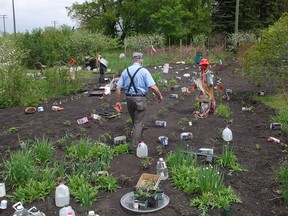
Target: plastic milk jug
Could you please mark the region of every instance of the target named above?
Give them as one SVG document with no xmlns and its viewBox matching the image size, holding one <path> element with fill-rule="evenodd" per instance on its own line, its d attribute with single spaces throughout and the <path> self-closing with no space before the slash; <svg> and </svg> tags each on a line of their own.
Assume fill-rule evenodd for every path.
<svg viewBox="0 0 288 216">
<path fill-rule="evenodd" d="M 61 208 L 59 212 L 59 216 L 75 216 L 75 213 L 71 206 L 69 206 Z"/>
<path fill-rule="evenodd" d="M 224 141 L 228 142 L 232 140 L 233 136 L 232 135 L 232 131 L 226 126 L 227 127 L 223 130 L 222 135 Z"/>
<path fill-rule="evenodd" d="M 165 162 L 164 162 L 163 158 L 159 158 L 159 161 L 157 163 L 157 168 L 156 166 L 157 174 L 158 175 L 160 175 L 160 180 L 166 180 L 168 177 L 168 170 Z"/>
<path fill-rule="evenodd" d="M 69 205 L 70 197 L 69 188 L 62 182 L 58 185 L 60 186 L 57 186 L 55 194 L 55 203 L 57 207 L 64 207 L 65 205 Z"/>
<path fill-rule="evenodd" d="M 136 155 L 140 158 L 145 157 L 149 156 L 148 155 L 148 148 L 146 144 L 142 141 L 138 144 Z"/>
<path fill-rule="evenodd" d="M 29 214 L 27 209 L 23 207 L 22 203 L 20 202 L 19 202 L 15 204 L 14 203 L 13 208 L 15 209 L 15 213 L 14 211 L 13 216 L 28 216 Z"/>
</svg>

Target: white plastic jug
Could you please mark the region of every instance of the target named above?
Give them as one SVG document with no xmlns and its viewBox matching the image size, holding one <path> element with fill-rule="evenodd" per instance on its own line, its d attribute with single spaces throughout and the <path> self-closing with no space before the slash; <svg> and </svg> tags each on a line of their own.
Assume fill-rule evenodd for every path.
<svg viewBox="0 0 288 216">
<path fill-rule="evenodd" d="M 55 193 L 55 203 L 57 207 L 64 207 L 65 205 L 69 205 L 70 197 L 69 189 L 65 184 L 61 182 L 57 187 Z"/>
<path fill-rule="evenodd" d="M 140 158 L 145 157 L 149 156 L 148 155 L 148 148 L 146 144 L 142 141 L 138 144 L 136 155 Z"/>
<path fill-rule="evenodd" d="M 59 212 L 59 216 L 75 216 L 75 213 L 71 206 L 69 206 L 61 208 Z"/>
<path fill-rule="evenodd" d="M 227 142 L 231 141 L 233 138 L 232 131 L 227 127 L 229 126 L 226 126 L 222 133 L 223 140 Z"/>
</svg>

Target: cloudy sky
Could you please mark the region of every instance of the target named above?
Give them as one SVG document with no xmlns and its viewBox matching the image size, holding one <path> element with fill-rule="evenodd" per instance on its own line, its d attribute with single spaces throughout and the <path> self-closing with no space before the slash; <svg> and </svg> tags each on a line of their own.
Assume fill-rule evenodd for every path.
<svg viewBox="0 0 288 216">
<path fill-rule="evenodd" d="M 71 27 L 77 25 L 67 15 L 67 11 L 64 7 L 69 6 L 76 2 L 81 3 L 85 2 L 85 0 L 14 0 L 16 30 L 16 32 L 25 32 L 26 30 L 30 31 L 35 28 L 41 28 L 43 29 L 48 26 L 54 26 L 58 27 L 64 24 L 71 26 Z M 0 0 L 0 31 L 3 32 L 4 31 L 4 19 L 6 32 L 13 33 L 14 31 L 13 17 L 13 13 L 12 0 Z M 5 19 L 2 18 L 5 14 Z"/>
</svg>

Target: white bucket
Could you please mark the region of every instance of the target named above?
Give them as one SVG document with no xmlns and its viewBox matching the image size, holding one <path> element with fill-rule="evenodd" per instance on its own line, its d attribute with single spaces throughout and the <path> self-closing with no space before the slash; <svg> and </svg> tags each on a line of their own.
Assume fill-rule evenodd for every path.
<svg viewBox="0 0 288 216">
<path fill-rule="evenodd" d="M 169 64 L 167 63 L 166 62 L 163 66 L 163 73 L 168 73 L 169 69 Z"/>
<path fill-rule="evenodd" d="M 5 183 L 0 183 L 0 197 L 2 197 L 6 196 L 6 192 Z"/>
<path fill-rule="evenodd" d="M 55 192 L 55 203 L 57 207 L 63 207 L 67 205 L 69 205 L 70 200 L 70 196 L 69 189 L 66 185 L 63 184 L 65 183 L 60 183 L 59 187 L 58 185 Z"/>
</svg>

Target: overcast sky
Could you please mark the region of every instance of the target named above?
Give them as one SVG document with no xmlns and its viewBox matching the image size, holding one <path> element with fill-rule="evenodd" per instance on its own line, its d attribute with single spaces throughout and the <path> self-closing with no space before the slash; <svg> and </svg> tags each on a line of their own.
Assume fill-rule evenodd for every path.
<svg viewBox="0 0 288 216">
<path fill-rule="evenodd" d="M 82 3 L 86 0 L 14 0 L 16 31 L 19 32 L 25 32 L 26 30 L 30 31 L 35 28 L 41 28 L 43 29 L 48 26 L 54 26 L 58 27 L 64 24 L 68 25 L 72 27 L 76 25 L 67 15 L 66 6 L 70 7 L 74 2 Z M 0 0 L 0 31 L 3 32 L 4 30 L 4 24 L 3 15 L 7 15 L 5 19 L 5 26 L 6 32 L 13 33 L 14 31 L 13 17 L 13 13 L 12 0 Z"/>
</svg>

